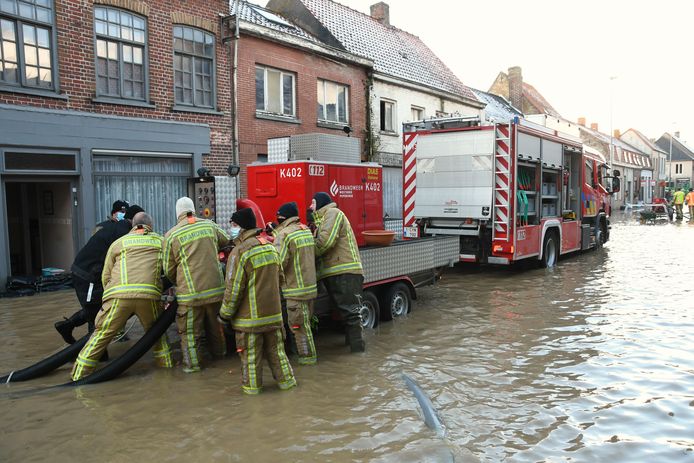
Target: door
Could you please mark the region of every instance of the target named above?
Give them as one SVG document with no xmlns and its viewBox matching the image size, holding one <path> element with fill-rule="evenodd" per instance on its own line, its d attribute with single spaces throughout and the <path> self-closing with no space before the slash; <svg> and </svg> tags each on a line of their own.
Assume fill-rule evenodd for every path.
<svg viewBox="0 0 694 463">
<path fill-rule="evenodd" d="M 76 219 L 75 183 L 73 179 L 63 177 L 25 178 L 8 176 L 3 179 L 5 205 L 7 213 L 7 240 L 9 251 L 9 276 L 28 275 L 39 276 L 44 268 L 55 268 L 69 271 L 76 251 Z"/>
</svg>

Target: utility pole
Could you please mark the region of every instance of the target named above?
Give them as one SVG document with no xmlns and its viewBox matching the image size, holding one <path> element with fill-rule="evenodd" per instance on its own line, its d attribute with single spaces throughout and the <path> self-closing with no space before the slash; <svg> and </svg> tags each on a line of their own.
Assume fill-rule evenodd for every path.
<svg viewBox="0 0 694 463">
<path fill-rule="evenodd" d="M 614 86 L 613 82 L 618 76 L 609 76 L 610 84 L 610 134 L 609 157 L 609 163 L 610 173 L 613 169 L 613 137 L 614 133 L 613 128 L 613 86 Z"/>
<path fill-rule="evenodd" d="M 670 185 L 672 176 L 671 175 L 672 166 L 671 162 L 672 156 L 672 134 L 669 134 L 669 148 L 668 169 L 667 186 L 669 189 Z"/>
</svg>

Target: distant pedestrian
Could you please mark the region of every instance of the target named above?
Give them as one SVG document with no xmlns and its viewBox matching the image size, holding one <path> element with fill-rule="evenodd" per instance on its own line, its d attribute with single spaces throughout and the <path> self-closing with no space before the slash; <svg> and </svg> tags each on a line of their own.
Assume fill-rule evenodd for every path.
<svg viewBox="0 0 694 463">
<path fill-rule="evenodd" d="M 684 192 L 683 192 L 681 187 L 678 187 L 677 191 L 673 194 L 673 200 L 672 200 L 676 210 L 676 220 L 683 220 L 683 207 L 685 196 Z"/>
<path fill-rule="evenodd" d="M 694 188 L 689 188 L 689 191 L 685 198 L 685 200 L 688 206 L 689 212 L 689 222 L 694 222 Z"/>
<path fill-rule="evenodd" d="M 123 200 L 118 200 L 113 203 L 110 216 L 105 220 L 97 224 L 92 234 L 97 232 L 107 224 L 124 220 L 127 210 L 130 206 L 128 202 Z"/>
</svg>

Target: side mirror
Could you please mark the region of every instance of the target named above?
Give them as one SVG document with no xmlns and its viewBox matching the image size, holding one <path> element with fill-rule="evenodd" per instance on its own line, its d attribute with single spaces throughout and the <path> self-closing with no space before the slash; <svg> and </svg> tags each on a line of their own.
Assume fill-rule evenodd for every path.
<svg viewBox="0 0 694 463">
<path fill-rule="evenodd" d="M 614 169 L 612 172 L 613 177 L 620 177 L 620 175 L 621 175 L 619 170 Z"/>
<path fill-rule="evenodd" d="M 616 171 L 615 173 L 615 177 L 612 178 L 612 189 L 611 193 L 615 193 L 620 191 L 621 187 L 621 182 L 617 174 L 620 172 Z"/>
</svg>

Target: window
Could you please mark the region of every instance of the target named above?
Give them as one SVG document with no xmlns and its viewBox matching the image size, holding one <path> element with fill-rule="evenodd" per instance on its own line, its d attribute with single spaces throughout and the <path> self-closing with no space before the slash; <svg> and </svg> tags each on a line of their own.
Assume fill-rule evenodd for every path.
<svg viewBox="0 0 694 463">
<path fill-rule="evenodd" d="M 174 85 L 175 103 L 180 104 L 212 108 L 214 104 L 214 48 L 215 40 L 212 34 L 188 27 L 180 26 L 174 26 Z"/>
<path fill-rule="evenodd" d="M 411 121 L 420 121 L 424 119 L 424 108 L 419 107 L 415 106 L 411 106 Z"/>
<path fill-rule="evenodd" d="M 380 103 L 380 130 L 387 132 L 396 132 L 395 127 L 396 124 L 395 119 L 395 103 L 391 101 L 381 100 Z"/>
<path fill-rule="evenodd" d="M 589 160 L 585 162 L 585 180 L 584 178 L 585 183 L 589 185 L 594 186 L 593 167 L 593 161 Z"/>
<path fill-rule="evenodd" d="M 256 110 L 271 113 L 287 116 L 295 116 L 295 78 L 293 74 L 275 69 L 257 66 L 256 69 Z"/>
<path fill-rule="evenodd" d="M 348 99 L 349 95 L 347 86 L 319 79 L 317 81 L 317 117 L 319 121 L 325 121 L 337 123 L 348 123 L 349 119 L 348 114 Z"/>
<path fill-rule="evenodd" d="M 96 56 L 97 96 L 137 100 L 146 100 L 146 71 L 145 67 L 146 45 L 146 24 L 145 19 L 131 13 L 112 8 L 100 7 L 95 7 Z"/>
<path fill-rule="evenodd" d="M 55 90 L 53 40 L 53 13 L 51 0 L 0 0 L 0 84 L 31 88 Z"/>
<path fill-rule="evenodd" d="M 682 165 L 683 164 L 679 163 L 675 165 L 676 169 L 675 173 L 677 174 L 681 174 L 682 172 Z"/>
</svg>

